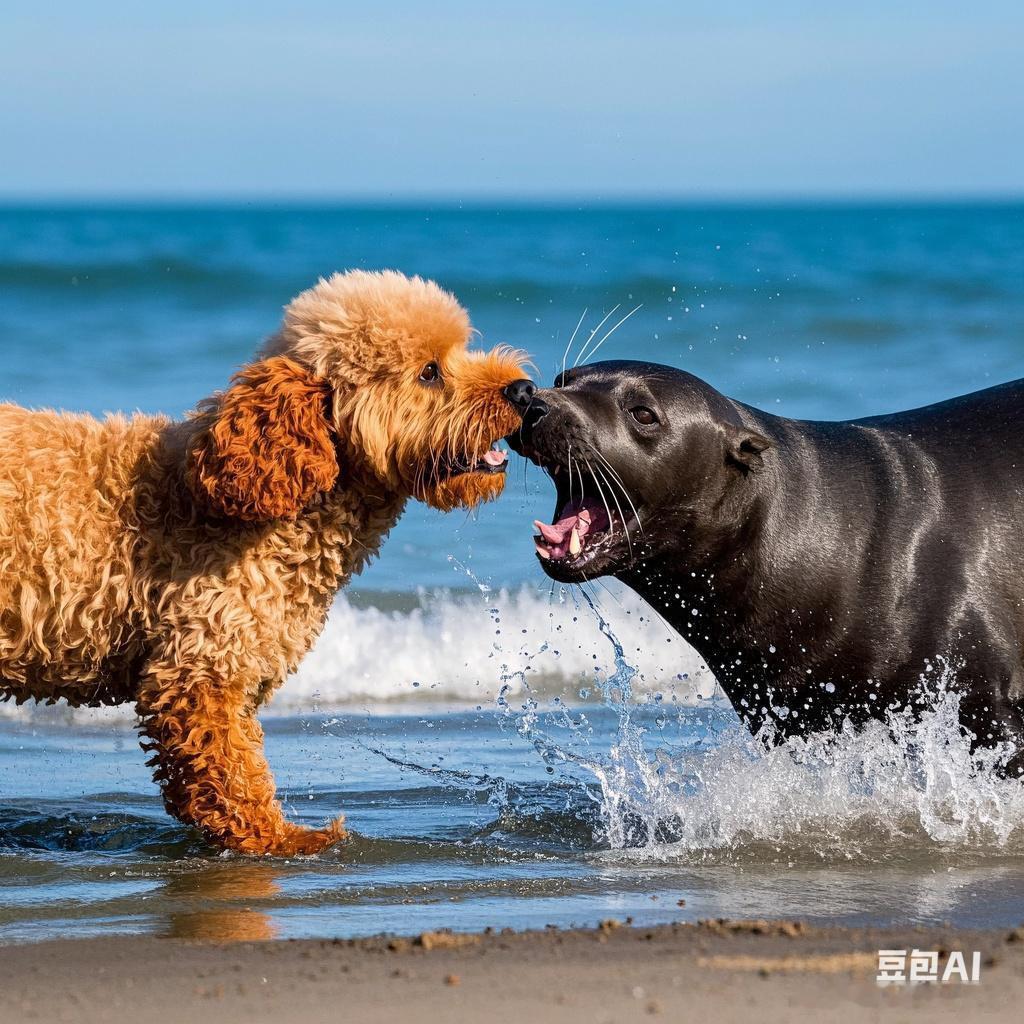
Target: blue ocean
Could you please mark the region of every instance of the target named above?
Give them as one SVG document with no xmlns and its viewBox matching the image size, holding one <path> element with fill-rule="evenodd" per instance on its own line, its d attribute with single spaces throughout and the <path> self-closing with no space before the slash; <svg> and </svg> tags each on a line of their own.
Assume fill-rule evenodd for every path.
<svg viewBox="0 0 1024 1024">
<path fill-rule="evenodd" d="M 544 578 L 533 557 L 531 520 L 551 516 L 552 490 L 536 469 L 514 462 L 503 498 L 469 516 L 410 507 L 374 564 L 338 601 L 319 646 L 266 712 L 269 755 L 290 814 L 312 822 L 345 811 L 353 842 L 316 859 L 279 862 L 220 856 L 164 814 L 135 739 L 130 709 L 0 708 L 0 941 L 125 931 L 227 937 L 373 934 L 437 927 L 540 926 L 629 917 L 644 922 L 715 916 L 792 916 L 844 922 L 929 921 L 1004 925 L 1024 919 L 1024 794 L 974 772 L 948 709 L 941 709 L 903 746 L 886 730 L 764 755 L 749 743 L 700 658 L 634 597 L 612 584 L 594 599 Z M 105 206 L 0 209 L 0 398 L 35 407 L 182 413 L 221 386 L 277 326 L 283 305 L 321 276 L 349 268 L 392 268 L 437 279 L 468 307 L 482 347 L 507 342 L 530 352 L 537 381 L 551 382 L 578 323 L 577 345 L 610 313 L 607 326 L 640 307 L 602 346 L 601 358 L 644 358 L 685 368 L 737 399 L 789 417 L 850 418 L 917 406 L 1024 376 L 1024 204 L 965 205 L 594 206 Z"/>
</svg>

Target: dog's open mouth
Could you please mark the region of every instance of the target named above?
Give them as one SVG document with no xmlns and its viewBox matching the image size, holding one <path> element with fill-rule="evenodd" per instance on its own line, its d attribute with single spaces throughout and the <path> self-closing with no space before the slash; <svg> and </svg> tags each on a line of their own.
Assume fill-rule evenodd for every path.
<svg viewBox="0 0 1024 1024">
<path fill-rule="evenodd" d="M 467 455 L 445 458 L 439 461 L 433 477 L 438 480 L 448 480 L 471 473 L 494 474 L 504 474 L 508 469 L 508 453 L 497 447 L 496 442 L 479 458 Z"/>
<path fill-rule="evenodd" d="M 543 465 L 557 487 L 556 505 L 552 523 L 534 522 L 536 552 L 548 574 L 565 581 L 610 573 L 630 559 L 641 528 L 639 514 L 623 491 L 608 473 L 601 479 L 574 464 L 571 471 L 564 466 Z"/>
</svg>

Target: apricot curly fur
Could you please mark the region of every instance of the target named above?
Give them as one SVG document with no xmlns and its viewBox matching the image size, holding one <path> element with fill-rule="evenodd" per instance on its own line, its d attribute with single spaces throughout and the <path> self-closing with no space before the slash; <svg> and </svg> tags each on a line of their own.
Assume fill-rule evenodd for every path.
<svg viewBox="0 0 1024 1024">
<path fill-rule="evenodd" d="M 309 854 L 345 836 L 341 818 L 319 830 L 300 827 L 285 818 L 264 755 L 257 710 L 297 667 L 322 630 L 334 596 L 375 554 L 411 496 L 443 509 L 471 506 L 500 494 L 503 476 L 476 472 L 452 476 L 452 466 L 471 464 L 519 422 L 501 390 L 522 375 L 520 354 L 507 349 L 470 353 L 468 317 L 453 297 L 431 282 L 394 273 L 353 272 L 322 281 L 288 306 L 282 330 L 224 392 L 205 401 L 183 422 L 155 416 L 95 418 L 0 404 L 0 698 L 93 706 L 133 702 L 167 810 L 219 845 L 245 853 Z M 441 367 L 440 381 L 431 386 L 418 379 L 428 361 Z"/>
<path fill-rule="evenodd" d="M 210 425 L 196 434 L 189 455 L 189 483 L 193 491 L 205 495 L 212 511 L 248 521 L 295 517 L 316 494 L 332 489 L 339 471 L 327 413 L 329 386 L 286 357 L 276 357 L 251 365 L 235 376 L 232 386 L 222 397 L 209 403 Z"/>
</svg>

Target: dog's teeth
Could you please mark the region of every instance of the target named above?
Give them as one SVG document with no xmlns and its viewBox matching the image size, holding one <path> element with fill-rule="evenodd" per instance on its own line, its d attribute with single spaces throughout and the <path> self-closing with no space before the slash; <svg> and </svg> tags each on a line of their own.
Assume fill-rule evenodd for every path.
<svg viewBox="0 0 1024 1024">
<path fill-rule="evenodd" d="M 573 527 L 570 538 L 569 547 L 570 553 L 575 557 L 581 552 L 582 546 L 578 531 L 576 527 Z"/>
<path fill-rule="evenodd" d="M 535 540 L 535 548 L 538 555 L 543 559 L 551 559 L 551 552 L 543 545 L 539 542 Z"/>
</svg>

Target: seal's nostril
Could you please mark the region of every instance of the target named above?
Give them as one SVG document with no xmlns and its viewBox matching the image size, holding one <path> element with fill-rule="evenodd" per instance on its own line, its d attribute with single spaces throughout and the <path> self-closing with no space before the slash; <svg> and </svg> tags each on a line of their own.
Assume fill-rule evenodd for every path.
<svg viewBox="0 0 1024 1024">
<path fill-rule="evenodd" d="M 537 389 L 530 379 L 520 379 L 513 382 L 504 388 L 503 393 L 510 403 L 523 413 L 530 404 Z"/>
<path fill-rule="evenodd" d="M 526 407 L 522 409 L 523 423 L 524 428 L 528 430 L 532 428 L 538 423 L 540 419 L 546 415 L 549 410 L 548 404 L 538 397 L 533 397 Z"/>
</svg>

